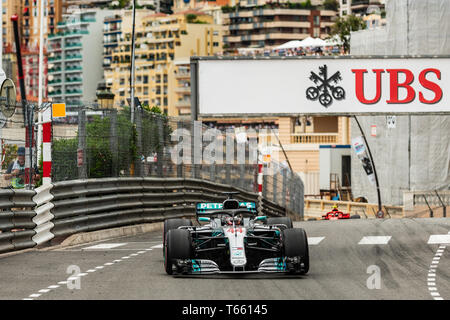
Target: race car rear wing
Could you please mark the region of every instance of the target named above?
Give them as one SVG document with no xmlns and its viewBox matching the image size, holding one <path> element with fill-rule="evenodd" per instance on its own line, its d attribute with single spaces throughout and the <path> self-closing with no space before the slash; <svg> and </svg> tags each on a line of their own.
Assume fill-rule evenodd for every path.
<svg viewBox="0 0 450 320">
<path fill-rule="evenodd" d="M 223 211 L 223 203 L 197 203 L 196 206 L 196 213 L 197 215 L 206 214 L 213 214 L 218 211 Z M 257 213 L 256 204 L 255 202 L 239 202 L 239 209 L 242 209 L 250 211 L 252 213 Z"/>
</svg>

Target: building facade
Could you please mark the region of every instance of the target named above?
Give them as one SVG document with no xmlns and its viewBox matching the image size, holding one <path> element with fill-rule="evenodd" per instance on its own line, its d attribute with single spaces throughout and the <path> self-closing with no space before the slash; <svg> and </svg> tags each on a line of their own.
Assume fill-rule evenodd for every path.
<svg viewBox="0 0 450 320">
<path fill-rule="evenodd" d="M 342 18 L 342 16 L 350 15 L 363 16 L 375 13 L 376 11 L 379 15 L 383 9 L 384 11 L 385 5 L 385 0 L 339 0 L 339 14 Z"/>
<path fill-rule="evenodd" d="M 337 12 L 330 10 L 316 10 L 294 9 L 287 7 L 278 7 L 277 6 L 264 8 L 241 8 L 236 12 L 227 12 L 223 17 L 226 28 L 226 35 L 224 38 L 224 45 L 229 50 L 235 50 L 239 48 L 257 48 L 274 47 L 292 40 L 302 40 L 310 36 L 314 38 L 325 38 L 329 37 L 330 29 L 334 22 Z"/>
<path fill-rule="evenodd" d="M 102 44 L 103 36 L 103 20 L 106 16 L 110 16 L 112 12 L 108 10 L 98 10 L 90 9 L 88 10 L 79 10 L 65 15 L 63 21 L 58 24 L 58 32 L 49 36 L 48 43 L 48 64 L 49 72 L 48 95 L 54 101 L 63 101 L 70 105 L 79 105 L 88 102 L 93 102 L 96 98 L 95 92 L 98 82 L 102 80 L 103 76 L 103 48 Z"/>
<path fill-rule="evenodd" d="M 198 11 L 186 11 L 168 16 L 162 13 L 149 15 L 139 20 L 135 32 L 136 36 L 135 55 L 135 95 L 143 105 L 157 106 L 165 113 L 171 116 L 179 116 L 190 112 L 190 79 L 187 75 L 189 71 L 189 57 L 196 55 L 210 56 L 222 51 L 222 26 L 213 24 L 213 18 Z M 122 29 L 122 37 L 118 46 L 112 53 L 112 60 L 110 68 L 105 69 L 105 80 L 107 85 L 115 95 L 115 105 L 127 105 L 130 94 L 131 30 Z"/>
</svg>

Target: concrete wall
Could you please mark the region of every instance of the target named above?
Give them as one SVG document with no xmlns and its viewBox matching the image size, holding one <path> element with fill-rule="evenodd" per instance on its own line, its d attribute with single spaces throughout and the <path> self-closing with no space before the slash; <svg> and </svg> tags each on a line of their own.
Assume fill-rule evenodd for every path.
<svg viewBox="0 0 450 320">
<path fill-rule="evenodd" d="M 388 130 L 385 116 L 357 116 L 366 135 L 374 160 L 380 186 L 382 204 L 403 205 L 403 191 L 412 190 L 430 190 L 448 188 L 450 184 L 450 116 L 397 116 L 396 128 Z M 387 26 L 382 28 L 360 31 L 351 34 L 351 54 L 366 55 L 423 55 L 427 54 L 438 55 L 448 55 L 450 51 L 450 1 L 444 0 L 386 0 Z M 369 202 L 376 203 L 377 199 L 376 188 L 369 182 L 360 162 L 352 151 L 352 189 L 354 197 L 365 196 Z M 351 138 L 362 134 L 352 118 L 351 123 Z M 370 136 L 370 125 L 377 125 L 377 137 Z"/>
</svg>

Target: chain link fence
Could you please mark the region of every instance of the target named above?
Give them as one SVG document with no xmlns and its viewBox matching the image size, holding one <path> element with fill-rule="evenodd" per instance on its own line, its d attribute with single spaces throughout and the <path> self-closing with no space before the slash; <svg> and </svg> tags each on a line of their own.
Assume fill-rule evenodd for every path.
<svg viewBox="0 0 450 320">
<path fill-rule="evenodd" d="M 257 147 L 258 141 L 257 136 L 248 135 L 247 142 L 237 142 L 233 132 L 226 132 L 197 123 L 150 112 L 139 108 L 135 114 L 135 125 L 131 123 L 130 109 L 126 107 L 118 109 L 99 109 L 94 106 L 84 106 L 66 110 L 67 117 L 53 120 L 52 171 L 52 182 L 79 179 L 109 177 L 163 177 L 196 178 L 231 185 L 252 192 L 258 193 L 258 159 L 262 159 Z M 303 184 L 300 177 L 281 164 L 272 161 L 264 170 L 262 196 L 299 214 L 303 214 Z"/>
</svg>

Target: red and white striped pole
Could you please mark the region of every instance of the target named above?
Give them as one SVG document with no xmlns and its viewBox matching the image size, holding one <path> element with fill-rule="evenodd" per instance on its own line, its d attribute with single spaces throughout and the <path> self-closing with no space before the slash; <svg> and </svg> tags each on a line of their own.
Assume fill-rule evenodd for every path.
<svg viewBox="0 0 450 320">
<path fill-rule="evenodd" d="M 43 161 L 43 185 L 51 184 L 51 174 L 52 160 L 51 156 L 52 128 L 52 104 L 43 111 L 42 122 L 43 120 L 42 127 L 43 131 L 42 135 L 43 147 L 42 151 Z"/>
<path fill-rule="evenodd" d="M 257 179 L 258 187 L 258 193 L 261 197 L 262 196 L 262 192 L 263 174 L 263 165 L 260 161 L 258 164 L 258 175 Z"/>
</svg>

